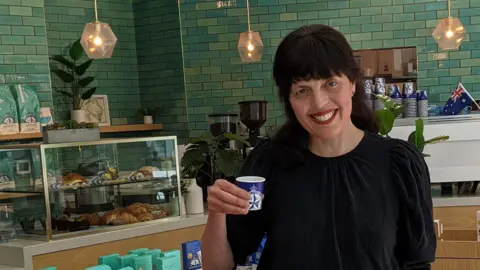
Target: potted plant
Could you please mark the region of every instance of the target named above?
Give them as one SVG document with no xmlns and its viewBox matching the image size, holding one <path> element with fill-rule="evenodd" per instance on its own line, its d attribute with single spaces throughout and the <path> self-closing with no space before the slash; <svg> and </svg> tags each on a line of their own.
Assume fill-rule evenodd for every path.
<svg viewBox="0 0 480 270">
<path fill-rule="evenodd" d="M 43 143 L 57 143 L 72 142 L 85 141 L 100 140 L 100 134 L 97 123 L 84 123 L 86 122 L 79 123 L 74 120 L 67 120 L 64 125 L 57 122 L 46 126 L 43 129 Z"/>
<path fill-rule="evenodd" d="M 233 179 L 237 176 L 244 161 L 240 151 L 229 149 L 223 146 L 225 141 L 232 140 L 240 142 L 245 145 L 250 146 L 244 137 L 230 133 L 225 133 L 215 137 L 209 132 L 208 132 L 199 137 L 193 137 L 188 140 L 188 146 L 181 161 L 183 167 L 199 165 L 200 167 L 196 173 L 206 175 L 209 179 L 211 185 L 213 181 L 219 177 L 223 177 Z M 210 168 L 207 171 L 206 168 Z"/>
<path fill-rule="evenodd" d="M 140 109 L 139 112 L 140 117 L 143 117 L 144 124 L 153 124 L 153 116 L 160 112 L 160 107 L 158 106 L 154 106 L 156 107 L 149 107 Z"/>
<path fill-rule="evenodd" d="M 398 116 L 402 113 L 403 109 L 403 105 L 395 102 L 389 97 L 380 95 L 376 95 L 377 98 L 381 100 L 385 107 L 375 112 L 379 123 L 379 133 L 384 136 L 389 137 L 389 132 L 393 129 L 394 123 Z M 411 132 L 407 140 L 416 146 L 420 151 L 424 157 L 429 157 L 429 155 L 424 153 L 423 152 L 425 145 L 443 142 L 449 139 L 449 136 L 437 136 L 426 141 L 423 134 L 424 130 L 424 124 L 423 119 L 419 118 L 415 120 L 415 130 Z"/>
<path fill-rule="evenodd" d="M 63 81 L 64 84 L 68 86 L 59 89 L 55 88 L 54 89 L 68 99 L 72 103 L 71 119 L 79 122 L 85 122 L 85 112 L 82 108 L 83 102 L 91 97 L 95 92 L 97 88 L 88 86 L 94 81 L 95 77 L 91 76 L 84 76 L 86 72 L 91 65 L 93 60 L 91 59 L 79 64 L 78 62 L 85 54 L 84 50 L 80 43 L 80 38 L 74 42 L 70 45 L 68 52 L 70 59 L 68 59 L 61 55 L 55 55 L 49 58 L 60 65 L 60 67 L 52 67 L 50 71 Z"/>
</svg>

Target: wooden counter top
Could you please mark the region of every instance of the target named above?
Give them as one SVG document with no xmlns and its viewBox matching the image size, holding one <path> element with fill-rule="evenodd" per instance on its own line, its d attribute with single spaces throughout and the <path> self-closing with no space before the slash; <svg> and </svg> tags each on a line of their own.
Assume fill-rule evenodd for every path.
<svg viewBox="0 0 480 270">
<path fill-rule="evenodd" d="M 133 132 L 154 131 L 163 130 L 163 124 L 135 124 L 133 125 L 125 125 L 103 126 L 99 127 L 101 133 L 112 133 Z M 41 139 L 42 135 L 41 131 L 36 133 L 21 133 L 6 135 L 0 135 L 0 141 L 9 141 L 24 140 Z"/>
</svg>

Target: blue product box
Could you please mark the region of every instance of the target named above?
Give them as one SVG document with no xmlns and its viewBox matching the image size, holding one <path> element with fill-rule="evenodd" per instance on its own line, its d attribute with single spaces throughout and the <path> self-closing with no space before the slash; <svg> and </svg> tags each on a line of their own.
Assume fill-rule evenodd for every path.
<svg viewBox="0 0 480 270">
<path fill-rule="evenodd" d="M 193 241 L 182 243 L 183 270 L 191 270 L 202 269 L 201 245 L 201 241 L 197 240 Z"/>
</svg>

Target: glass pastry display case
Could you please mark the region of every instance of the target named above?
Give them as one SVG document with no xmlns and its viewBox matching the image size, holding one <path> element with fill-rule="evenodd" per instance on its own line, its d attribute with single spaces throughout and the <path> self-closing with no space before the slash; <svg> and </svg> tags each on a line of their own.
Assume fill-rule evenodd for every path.
<svg viewBox="0 0 480 270">
<path fill-rule="evenodd" d="M 183 215 L 180 205 L 180 183 L 176 180 L 179 174 L 177 140 L 175 136 L 159 137 L 116 139 L 108 139 L 95 141 L 53 144 L 16 144 L 0 146 L 0 203 L 12 204 L 14 225 L 17 231 L 17 237 L 40 238 L 45 237 L 49 240 L 73 235 L 78 232 L 110 230 L 123 226 L 137 226 L 145 222 L 153 222 L 157 220 L 174 218 Z"/>
</svg>

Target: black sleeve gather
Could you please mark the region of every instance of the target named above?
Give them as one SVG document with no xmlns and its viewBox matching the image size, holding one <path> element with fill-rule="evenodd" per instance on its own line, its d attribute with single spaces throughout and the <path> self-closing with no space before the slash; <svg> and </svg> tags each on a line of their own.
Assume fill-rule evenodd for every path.
<svg viewBox="0 0 480 270">
<path fill-rule="evenodd" d="M 434 231 L 432 202 L 430 177 L 427 165 L 422 155 L 414 145 L 404 141 L 398 141 L 391 151 L 391 155 L 393 178 L 397 183 L 400 205 L 400 212 L 398 220 L 397 243 L 395 250 L 395 256 L 402 270 L 415 269 L 431 269 L 430 263 L 435 260 L 436 242 L 436 237 Z"/>
</svg>

